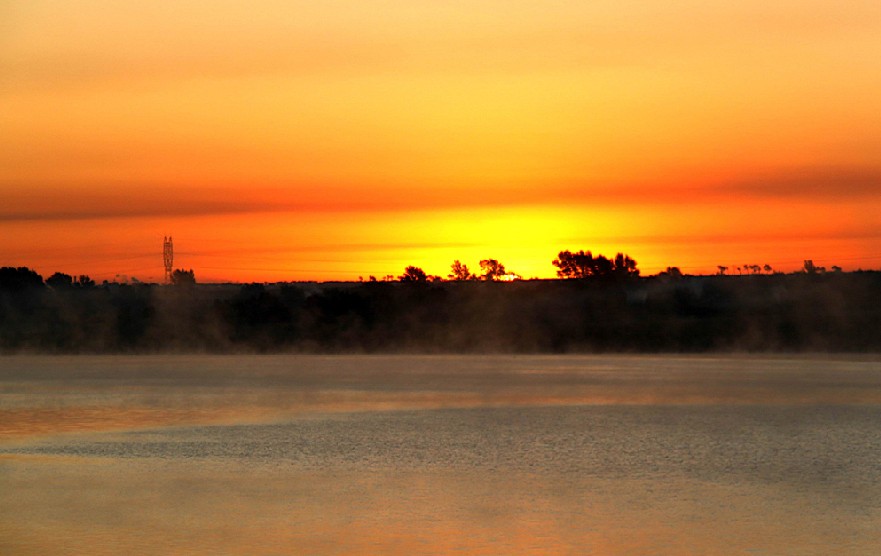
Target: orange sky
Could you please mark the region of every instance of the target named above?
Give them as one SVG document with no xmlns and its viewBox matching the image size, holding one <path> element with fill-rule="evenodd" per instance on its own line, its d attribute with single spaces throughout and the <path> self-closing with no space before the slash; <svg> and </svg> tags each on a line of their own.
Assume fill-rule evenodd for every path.
<svg viewBox="0 0 881 556">
<path fill-rule="evenodd" d="M 875 0 L 839 4 L 821 0 L 520 2 L 516 0 L 260 2 L 11 1 L 0 6 L 0 265 L 31 266 L 46 276 L 58 271 L 112 280 L 116 275 L 161 280 L 163 235 L 174 235 L 177 267 L 193 268 L 201 281 L 328 280 L 399 274 L 408 263 L 445 276 L 453 258 L 475 267 L 479 258 L 496 258 L 525 277 L 554 275 L 550 262 L 561 248 L 630 253 L 648 274 L 674 264 L 689 272 L 714 272 L 716 265 L 769 264 L 781 270 L 795 270 L 805 259 L 846 268 L 881 268 L 881 4 Z"/>
</svg>

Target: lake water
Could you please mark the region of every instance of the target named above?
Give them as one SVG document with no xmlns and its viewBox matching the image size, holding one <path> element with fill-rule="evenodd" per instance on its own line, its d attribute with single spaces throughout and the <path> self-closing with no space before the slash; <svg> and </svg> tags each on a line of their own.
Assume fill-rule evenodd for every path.
<svg viewBox="0 0 881 556">
<path fill-rule="evenodd" d="M 48 357 L 0 357 L 0 554 L 378 554 L 881 554 L 881 358 L 774 357 L 304 356 L 204 356 Z"/>
</svg>

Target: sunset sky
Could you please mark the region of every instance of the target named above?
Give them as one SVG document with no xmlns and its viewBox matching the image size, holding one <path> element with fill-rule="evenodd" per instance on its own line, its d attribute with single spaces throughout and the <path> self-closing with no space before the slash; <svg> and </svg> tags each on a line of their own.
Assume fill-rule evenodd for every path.
<svg viewBox="0 0 881 556">
<path fill-rule="evenodd" d="M 476 269 L 479 258 L 496 258 L 524 277 L 553 277 L 552 260 L 560 249 L 628 252 L 647 275 L 672 265 L 693 273 L 712 273 L 717 265 L 768 264 L 790 272 L 807 260 L 848 269 L 881 267 L 881 5 L 878 1 L 766 0 L 531 2 L 515 0 L 297 1 L 78 1 L 6 0 L 0 11 L 0 266 L 30 266 L 45 276 L 57 271 L 112 280 L 118 275 L 159 282 L 163 277 L 162 239 L 174 235 L 176 267 L 193 268 L 198 281 L 350 280 L 399 273 L 410 263 L 444 276 L 455 258 Z"/>
</svg>

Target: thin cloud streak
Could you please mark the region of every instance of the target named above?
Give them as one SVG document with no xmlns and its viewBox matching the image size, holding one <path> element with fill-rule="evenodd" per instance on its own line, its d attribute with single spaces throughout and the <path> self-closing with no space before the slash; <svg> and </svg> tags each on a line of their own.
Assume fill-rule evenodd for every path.
<svg viewBox="0 0 881 556">
<path fill-rule="evenodd" d="M 560 200 L 578 199 L 611 206 L 629 205 L 698 204 L 728 200 L 749 201 L 762 201 L 772 199 L 785 199 L 809 202 L 843 202 L 881 199 L 881 168 L 834 166 L 819 166 L 794 168 L 727 179 L 689 183 L 686 179 L 684 185 L 659 185 L 655 184 L 614 186 L 574 185 L 558 189 L 556 193 Z"/>
<path fill-rule="evenodd" d="M 265 188 L 242 186 L 192 189 L 146 185 L 91 188 L 87 185 L 77 186 L 74 192 L 70 186 L 42 187 L 4 187 L 5 206 L 0 209 L 0 222 L 33 221 L 65 221 L 128 218 L 205 216 L 262 213 L 389 213 L 491 208 L 513 206 L 574 205 L 621 208 L 629 206 L 700 205 L 730 200 L 759 202 L 771 199 L 827 203 L 881 200 L 881 169 L 858 167 L 813 167 L 794 169 L 717 183 L 696 183 L 692 185 L 606 185 L 593 183 L 543 186 L 516 185 L 508 187 L 426 189 L 373 186 L 300 186 Z"/>
<path fill-rule="evenodd" d="M 803 231 L 747 233 L 738 232 L 724 233 L 710 233 L 697 236 L 690 234 L 664 234 L 642 235 L 599 236 L 591 236 L 590 241 L 601 243 L 636 245 L 669 245 L 682 246 L 730 244 L 756 244 L 779 241 L 783 242 L 798 241 L 805 242 L 831 240 L 876 240 L 881 239 L 881 223 L 873 228 L 855 228 L 844 230 L 837 230 L 834 235 L 814 232 L 808 233 Z M 571 238 L 566 242 L 574 247 L 584 243 L 584 238 Z"/>
<path fill-rule="evenodd" d="M 881 169 L 842 167 L 809 167 L 790 170 L 784 173 L 762 177 L 755 177 L 726 185 L 723 189 L 732 193 L 753 197 L 794 198 L 823 201 L 834 201 L 838 199 L 846 199 L 857 200 L 867 198 L 881 198 Z"/>
</svg>

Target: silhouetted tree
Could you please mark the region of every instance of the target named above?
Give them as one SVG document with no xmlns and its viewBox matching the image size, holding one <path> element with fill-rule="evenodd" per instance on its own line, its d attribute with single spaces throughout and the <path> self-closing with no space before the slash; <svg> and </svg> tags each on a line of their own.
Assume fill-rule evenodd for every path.
<svg viewBox="0 0 881 556">
<path fill-rule="evenodd" d="M 659 276 L 672 278 L 675 279 L 682 278 L 683 275 L 679 267 L 667 267 L 666 270 L 659 273 Z"/>
<path fill-rule="evenodd" d="M 611 276 L 614 270 L 614 262 L 602 255 L 598 255 L 594 257 L 592 271 L 593 269 L 593 275 L 599 278 L 607 278 Z"/>
<path fill-rule="evenodd" d="M 47 278 L 45 283 L 53 289 L 56 290 L 70 289 L 73 284 L 73 280 L 72 276 L 59 272 L 57 272 Z"/>
<path fill-rule="evenodd" d="M 404 273 L 397 278 L 402 282 L 426 282 L 428 278 L 425 272 L 421 268 L 414 266 L 409 266 L 405 268 Z"/>
<path fill-rule="evenodd" d="M 91 279 L 88 275 L 80 275 L 75 281 L 76 286 L 84 289 L 93 288 L 95 285 L 95 281 Z M 133 279 L 134 282 L 137 282 L 137 279 Z"/>
<path fill-rule="evenodd" d="M 635 278 L 639 276 L 640 272 L 637 267 L 637 262 L 626 254 L 621 253 L 617 253 L 614 262 L 614 266 L 613 270 L 616 276 L 623 279 L 631 278 Z"/>
<path fill-rule="evenodd" d="M 193 269 L 186 270 L 180 269 L 176 269 L 172 272 L 171 279 L 172 284 L 176 286 L 189 287 L 195 285 L 196 282 Z"/>
<path fill-rule="evenodd" d="M 557 276 L 561 278 L 582 279 L 593 275 L 593 254 L 589 251 L 586 252 L 582 250 L 574 253 L 568 250 L 560 252 L 552 264 L 558 268 L 557 272 Z"/>
<path fill-rule="evenodd" d="M 728 266 L 719 265 L 718 267 L 717 265 L 718 271 L 718 275 L 722 276 L 723 274 L 724 276 L 728 269 Z"/>
<path fill-rule="evenodd" d="M 573 253 L 567 250 L 559 253 L 557 258 L 551 263 L 558 268 L 557 273 L 558 277 L 581 279 L 594 277 L 599 278 L 608 278 L 625 279 L 638 276 L 639 272 L 636 261 L 622 253 L 616 254 L 615 259 L 611 260 L 602 255 L 593 256 L 591 252 L 580 251 Z"/>
<path fill-rule="evenodd" d="M 507 274 L 505 267 L 498 260 L 492 259 L 483 259 L 479 263 L 482 273 L 482 279 L 490 281 L 497 280 L 498 278 Z"/>
<path fill-rule="evenodd" d="M 19 291 L 34 288 L 39 288 L 43 286 L 43 280 L 41 275 L 26 267 L 20 267 L 16 268 L 10 267 L 2 267 L 0 270 L 0 290 L 15 291 Z"/>
<path fill-rule="evenodd" d="M 468 266 L 455 259 L 451 266 L 451 271 L 448 275 L 450 280 L 459 281 L 464 281 L 474 279 L 474 275 L 469 271 Z"/>
</svg>

